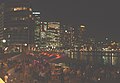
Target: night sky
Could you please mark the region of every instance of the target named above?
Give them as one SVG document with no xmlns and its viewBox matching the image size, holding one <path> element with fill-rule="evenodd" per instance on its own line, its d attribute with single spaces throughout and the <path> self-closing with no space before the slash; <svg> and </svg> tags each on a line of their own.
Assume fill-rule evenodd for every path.
<svg viewBox="0 0 120 83">
<path fill-rule="evenodd" d="M 87 29 L 88 33 L 89 34 L 94 37 L 98 39 L 105 39 L 105 37 L 107 37 L 111 39 L 120 40 L 120 11 L 119 7 L 120 8 L 119 2 L 115 2 L 115 0 L 81 0 L 33 0 L 32 5 L 33 9 L 36 11 L 40 11 L 41 13 L 41 19 L 45 21 L 59 21 L 66 24 L 75 25 L 85 24 Z"/>
</svg>

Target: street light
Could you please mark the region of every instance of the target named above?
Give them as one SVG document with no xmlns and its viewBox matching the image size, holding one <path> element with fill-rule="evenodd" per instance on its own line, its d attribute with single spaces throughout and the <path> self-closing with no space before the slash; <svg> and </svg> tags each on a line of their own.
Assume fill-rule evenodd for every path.
<svg viewBox="0 0 120 83">
<path fill-rule="evenodd" d="M 34 45 L 37 47 L 38 47 L 38 45 Z"/>
<path fill-rule="evenodd" d="M 1 41 L 4 43 L 6 43 L 6 40 L 4 39 Z"/>
<path fill-rule="evenodd" d="M 25 46 L 27 46 L 26 42 L 24 45 Z"/>
<path fill-rule="evenodd" d="M 82 28 L 85 28 L 85 26 L 83 25 L 79 26 Z"/>
</svg>

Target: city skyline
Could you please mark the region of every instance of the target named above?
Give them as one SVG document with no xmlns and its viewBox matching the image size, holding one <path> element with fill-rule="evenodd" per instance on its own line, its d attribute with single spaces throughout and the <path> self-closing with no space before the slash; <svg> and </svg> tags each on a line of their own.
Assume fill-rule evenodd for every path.
<svg viewBox="0 0 120 83">
<path fill-rule="evenodd" d="M 93 1 L 95 0 L 90 1 L 84 0 L 68 1 L 69 0 L 63 1 L 64 0 L 58 1 L 54 0 L 50 1 L 45 0 L 43 1 L 35 0 L 31 2 L 33 3 L 32 4 L 33 10 L 42 12 L 41 13 L 41 19 L 45 21 L 59 21 L 67 24 L 76 25 L 85 24 L 88 31 L 88 34 L 98 39 L 105 39 L 103 38 L 108 37 L 113 40 L 119 40 L 119 26 L 120 28 L 119 21 L 119 11 L 118 13 L 119 4 L 116 3 L 118 2 L 112 2 L 102 1 Z"/>
<path fill-rule="evenodd" d="M 116 2 L 99 1 L 83 0 L 73 0 L 75 1 L 69 0 L 64 0 L 59 1 L 55 0 L 43 0 L 45 1 L 37 0 L 0 0 L 0 72 L 1 70 L 0 76 L 0 80 L 3 80 L 4 83 L 63 83 L 116 83 L 116 81 L 120 82 L 120 50 L 119 27 L 119 14 L 118 10 L 119 6 Z"/>
</svg>

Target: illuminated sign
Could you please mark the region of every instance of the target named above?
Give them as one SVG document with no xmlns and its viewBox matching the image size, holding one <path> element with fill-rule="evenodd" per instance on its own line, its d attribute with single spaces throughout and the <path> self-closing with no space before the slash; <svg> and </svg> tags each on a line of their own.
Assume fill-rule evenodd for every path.
<svg viewBox="0 0 120 83">
<path fill-rule="evenodd" d="M 31 14 L 40 14 L 40 12 L 34 12 Z"/>
</svg>

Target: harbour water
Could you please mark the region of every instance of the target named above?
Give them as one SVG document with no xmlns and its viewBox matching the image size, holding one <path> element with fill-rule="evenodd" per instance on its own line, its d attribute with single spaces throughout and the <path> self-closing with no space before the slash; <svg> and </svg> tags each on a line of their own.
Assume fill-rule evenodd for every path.
<svg viewBox="0 0 120 83">
<path fill-rule="evenodd" d="M 86 65 L 90 64 L 93 65 L 101 65 L 116 66 L 120 66 L 120 53 L 118 52 L 70 52 L 72 53 L 68 53 L 68 57 L 69 57 L 79 62 L 79 64 Z"/>
</svg>

